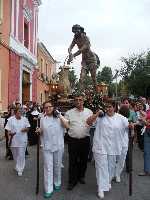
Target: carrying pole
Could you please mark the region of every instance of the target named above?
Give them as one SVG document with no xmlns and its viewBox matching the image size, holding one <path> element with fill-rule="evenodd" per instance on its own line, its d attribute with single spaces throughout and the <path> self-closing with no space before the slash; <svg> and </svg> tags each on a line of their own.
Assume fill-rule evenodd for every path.
<svg viewBox="0 0 150 200">
<path fill-rule="evenodd" d="M 38 134 L 37 138 L 38 136 L 37 141 L 37 164 L 36 177 L 36 194 L 40 193 L 39 192 L 39 156 L 40 142 L 40 135 L 38 132 Z M 40 127 L 39 122 L 40 119 L 38 117 L 37 122 L 37 128 L 39 128 Z"/>
</svg>

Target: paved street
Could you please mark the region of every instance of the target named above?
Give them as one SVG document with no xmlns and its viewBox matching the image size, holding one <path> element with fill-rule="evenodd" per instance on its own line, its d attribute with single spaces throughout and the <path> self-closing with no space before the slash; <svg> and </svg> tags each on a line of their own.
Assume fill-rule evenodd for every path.
<svg viewBox="0 0 150 200">
<path fill-rule="evenodd" d="M 43 179 L 42 160 L 42 156 L 41 154 L 40 171 L 40 191 L 38 196 L 35 195 L 36 170 L 36 147 L 29 147 L 30 156 L 26 161 L 26 167 L 24 173 L 22 177 L 18 177 L 13 169 L 13 161 L 6 161 L 4 158 L 4 142 L 1 142 L 0 145 L 0 200 L 43 200 Z M 142 169 L 142 159 L 143 155 L 135 146 L 134 153 L 134 166 L 133 177 L 134 181 L 133 188 L 133 196 L 131 197 L 128 196 L 128 175 L 124 172 L 122 176 L 122 181 L 120 184 L 114 183 L 112 184 L 112 188 L 111 192 L 105 194 L 105 200 L 150 200 L 150 177 L 140 177 L 137 175 Z M 95 169 L 93 163 L 89 163 L 87 172 L 86 181 L 86 185 L 79 184 L 71 191 L 66 191 L 67 181 L 67 152 L 66 152 L 64 161 L 63 178 L 62 190 L 59 192 L 55 192 L 51 199 L 54 200 L 98 200 L 96 193 L 96 188 Z"/>
</svg>

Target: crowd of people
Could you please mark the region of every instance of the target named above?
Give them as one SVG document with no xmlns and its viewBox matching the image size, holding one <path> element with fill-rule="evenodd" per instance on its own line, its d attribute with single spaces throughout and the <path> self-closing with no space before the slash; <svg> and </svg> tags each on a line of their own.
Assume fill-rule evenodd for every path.
<svg viewBox="0 0 150 200">
<path fill-rule="evenodd" d="M 43 156 L 44 160 L 43 164 L 44 172 L 44 197 L 49 198 L 53 195 L 53 191 L 61 190 L 61 174 L 62 162 L 64 151 L 64 135 L 67 142 L 69 159 L 68 176 L 68 184 L 67 189 L 71 190 L 75 187 L 77 183 L 84 184 L 86 183 L 85 178 L 88 160 L 89 161 L 95 160 L 95 164 L 97 185 L 97 194 L 100 199 L 104 199 L 104 191 L 111 191 L 112 181 L 121 182 L 121 174 L 126 162 L 126 172 L 129 173 L 129 154 L 128 150 L 129 142 L 129 128 L 132 136 L 132 145 L 137 143 L 140 150 L 144 152 L 144 170 L 138 175 L 143 176 L 150 176 L 150 101 L 142 97 L 136 100 L 132 100 L 128 98 L 124 98 L 120 103 L 116 102 L 111 99 L 103 100 L 103 108 L 99 107 L 95 110 L 94 101 L 91 95 L 86 96 L 86 102 L 85 100 L 85 96 L 81 94 L 76 94 L 74 97 L 74 107 L 70 109 L 63 114 L 55 109 L 54 101 L 47 101 L 41 106 L 35 103 L 30 102 L 26 102 L 23 106 L 17 101 L 12 105 L 9 108 L 5 123 L 6 149 L 6 158 L 15 160 L 15 169 L 17 172 L 18 176 L 22 176 L 25 165 L 25 156 L 28 152 L 27 149 L 27 145 L 33 145 L 37 144 L 37 138 L 39 133 L 41 140 L 41 146 L 43 150 Z M 100 105 L 101 98 L 97 101 Z"/>
</svg>

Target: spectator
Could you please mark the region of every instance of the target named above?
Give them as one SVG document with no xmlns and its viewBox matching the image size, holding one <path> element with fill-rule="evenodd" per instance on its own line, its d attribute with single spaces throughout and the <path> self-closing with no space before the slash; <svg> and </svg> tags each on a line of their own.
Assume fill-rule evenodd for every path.
<svg viewBox="0 0 150 200">
<path fill-rule="evenodd" d="M 147 114 L 145 122 L 145 127 L 143 131 L 144 133 L 144 172 L 139 174 L 141 176 L 150 176 L 150 114 Z"/>
<path fill-rule="evenodd" d="M 13 160 L 13 156 L 10 148 L 9 141 L 9 135 L 7 130 L 5 128 L 5 132 L 6 146 L 6 154 L 5 158 L 9 160 Z M 4 129 L 6 125 L 8 120 L 11 116 L 14 116 L 14 112 L 15 108 L 13 107 L 9 107 L 8 112 L 8 114 L 5 119 L 4 127 Z"/>
<path fill-rule="evenodd" d="M 121 182 L 120 176 L 122 171 L 124 167 L 124 165 L 126 158 L 128 150 L 129 137 L 128 134 L 128 128 L 125 128 L 124 131 L 123 144 L 122 148 L 121 155 L 117 155 L 116 160 L 117 158 L 116 167 L 115 174 L 116 182 L 119 182 L 117 183 Z M 130 114 L 130 110 L 129 109 L 126 105 L 122 105 L 120 108 L 119 112 L 120 114 L 128 119 Z M 127 169 L 129 172 L 129 161 L 128 158 L 126 162 L 127 162 L 126 167 L 127 165 Z"/>
<path fill-rule="evenodd" d="M 137 110 L 136 112 L 137 116 L 137 120 L 135 128 L 136 128 L 136 132 L 137 136 L 138 147 L 143 151 L 144 147 L 144 138 L 142 134 L 141 135 L 142 131 L 142 130 L 144 126 L 143 121 L 143 117 L 145 117 L 146 113 L 145 114 L 144 109 L 143 104 L 142 104 L 138 102 L 137 101 L 136 107 L 137 105 Z"/>
</svg>

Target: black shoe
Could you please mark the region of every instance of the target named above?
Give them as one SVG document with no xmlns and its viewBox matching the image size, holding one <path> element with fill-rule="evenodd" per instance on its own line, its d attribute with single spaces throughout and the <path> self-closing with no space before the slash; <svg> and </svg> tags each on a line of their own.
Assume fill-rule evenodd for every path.
<svg viewBox="0 0 150 200">
<path fill-rule="evenodd" d="M 86 183 L 84 179 L 85 178 L 80 178 L 79 181 L 80 184 L 85 184 Z"/>
<path fill-rule="evenodd" d="M 13 156 L 9 156 L 8 159 L 9 160 L 13 160 Z"/>
<path fill-rule="evenodd" d="M 130 171 L 127 167 L 126 169 L 126 173 L 129 173 Z"/>
<path fill-rule="evenodd" d="M 88 158 L 88 162 L 91 162 L 92 160 L 92 158 Z"/>
<path fill-rule="evenodd" d="M 69 183 L 67 189 L 68 190 L 72 190 L 74 188 L 77 183 Z"/>
</svg>

